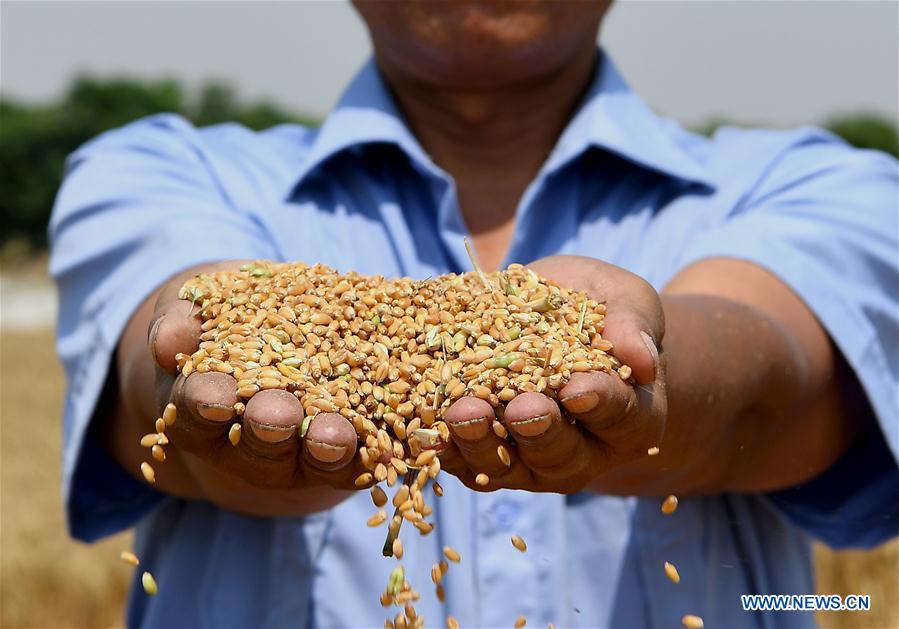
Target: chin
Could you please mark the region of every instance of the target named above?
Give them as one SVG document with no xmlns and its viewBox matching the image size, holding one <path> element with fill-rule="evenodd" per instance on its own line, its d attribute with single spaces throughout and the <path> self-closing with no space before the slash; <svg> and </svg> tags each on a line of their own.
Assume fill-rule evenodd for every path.
<svg viewBox="0 0 899 629">
<path fill-rule="evenodd" d="M 409 77 L 423 81 L 472 86 L 505 82 L 519 82 L 529 77 L 551 72 L 567 61 L 575 51 L 583 48 L 585 40 L 594 41 L 601 17 L 610 4 L 609 0 L 574 2 L 550 0 L 410 0 L 403 2 L 382 2 L 378 0 L 356 0 L 356 6 L 369 28 L 378 57 L 382 62 Z"/>
</svg>

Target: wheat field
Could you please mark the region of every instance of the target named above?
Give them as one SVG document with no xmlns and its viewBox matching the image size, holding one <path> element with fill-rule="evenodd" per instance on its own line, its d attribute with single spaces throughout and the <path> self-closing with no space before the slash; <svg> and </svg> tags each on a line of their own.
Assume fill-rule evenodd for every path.
<svg viewBox="0 0 899 629">
<path fill-rule="evenodd" d="M 92 546 L 73 542 L 66 535 L 60 497 L 60 412 L 64 378 L 53 350 L 51 330 L 6 332 L 0 335 L 0 490 L 0 627 L 122 627 L 124 602 L 131 572 L 118 558 L 120 550 L 130 547 L 130 534 L 122 534 Z M 822 547 L 815 550 L 820 593 L 866 593 L 871 595 L 872 609 L 868 613 L 822 613 L 818 620 L 824 627 L 899 627 L 899 544 L 893 542 L 873 551 L 835 553 Z"/>
</svg>

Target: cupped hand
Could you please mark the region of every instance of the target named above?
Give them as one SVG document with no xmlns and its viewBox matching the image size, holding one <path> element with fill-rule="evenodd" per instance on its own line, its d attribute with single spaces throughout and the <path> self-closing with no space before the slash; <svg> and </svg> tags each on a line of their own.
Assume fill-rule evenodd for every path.
<svg viewBox="0 0 899 629">
<path fill-rule="evenodd" d="M 518 394 L 498 415 L 487 401 L 472 397 L 459 398 L 448 410 L 446 417 L 452 436 L 451 443 L 438 445 L 442 468 L 459 477 L 468 486 L 479 491 L 506 488 L 567 493 L 579 491 L 608 471 L 645 457 L 650 448 L 658 446 L 664 433 L 666 413 L 664 354 L 660 350 L 664 332 L 664 318 L 658 294 L 647 282 L 624 269 L 587 257 L 557 256 L 541 259 L 529 265 L 536 273 L 569 288 L 585 292 L 594 300 L 607 303 L 604 337 L 614 345 L 613 354 L 632 370 L 633 384 L 624 381 L 618 374 L 599 372 L 575 373 L 558 395 L 558 402 L 539 392 Z M 508 457 L 500 457 L 499 448 L 505 448 Z M 499 437 L 505 431 L 512 439 Z"/>
<path fill-rule="evenodd" d="M 161 293 L 149 326 L 148 341 L 151 355 L 156 365 L 156 394 L 158 407 L 170 401 L 177 407 L 177 420 L 166 431 L 167 438 L 180 453 L 189 453 L 185 461 L 210 495 L 222 494 L 224 487 L 209 486 L 236 480 L 260 489 L 285 490 L 324 486 L 340 489 L 354 489 L 354 480 L 364 469 L 356 456 L 357 436 L 351 423 L 338 413 L 319 413 L 306 426 L 304 437 L 300 435 L 304 419 L 304 411 L 299 399 L 285 390 L 262 390 L 248 400 L 237 398 L 237 381 L 232 375 L 212 371 L 204 373 L 193 372 L 186 376 L 178 372 L 175 356 L 179 353 L 192 354 L 200 348 L 201 322 L 190 302 L 177 297 L 181 279 L 170 283 Z M 235 423 L 240 426 L 240 440 L 234 445 L 229 437 Z M 234 408 L 237 403 L 245 403 L 245 410 L 239 415 Z M 220 264 L 218 269 L 229 269 L 241 263 Z M 217 481 L 217 473 L 225 476 Z"/>
</svg>

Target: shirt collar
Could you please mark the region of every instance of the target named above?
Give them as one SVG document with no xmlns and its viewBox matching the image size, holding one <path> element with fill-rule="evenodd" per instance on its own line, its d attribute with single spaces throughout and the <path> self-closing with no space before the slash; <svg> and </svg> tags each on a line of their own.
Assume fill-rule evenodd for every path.
<svg viewBox="0 0 899 629">
<path fill-rule="evenodd" d="M 714 184 L 702 165 L 677 144 L 669 122 L 655 115 L 627 84 L 606 53 L 599 51 L 594 77 L 580 108 L 565 129 L 541 171 L 541 176 L 549 175 L 591 148 L 606 150 L 642 167 L 676 178 L 714 188 Z M 449 176 L 433 162 L 406 124 L 373 59 L 369 59 L 347 88 L 336 106 L 319 129 L 298 173 L 292 180 L 288 191 L 291 195 L 310 173 L 332 157 L 351 148 L 378 143 L 393 144 L 405 152 L 420 169 L 437 178 L 446 180 Z"/>
<path fill-rule="evenodd" d="M 445 178 L 446 174 L 432 161 L 406 124 L 386 84 L 378 71 L 375 61 L 371 57 L 356 75 L 318 131 L 298 173 L 291 181 L 288 192 L 292 194 L 307 176 L 329 159 L 346 150 L 370 144 L 386 143 L 398 146 L 418 165 L 434 176 Z"/>
</svg>

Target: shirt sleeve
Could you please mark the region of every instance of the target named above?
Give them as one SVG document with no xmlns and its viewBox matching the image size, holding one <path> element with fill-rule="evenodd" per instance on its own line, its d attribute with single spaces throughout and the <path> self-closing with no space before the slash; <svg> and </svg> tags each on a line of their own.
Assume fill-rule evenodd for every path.
<svg viewBox="0 0 899 629">
<path fill-rule="evenodd" d="M 56 201 L 50 224 L 51 255 L 50 270 L 58 286 L 60 300 L 57 347 L 68 378 L 63 411 L 63 491 L 70 532 L 77 538 L 89 541 L 131 526 L 163 499 L 163 495 L 136 481 L 105 452 L 91 429 L 91 420 L 106 381 L 117 342 L 133 312 L 163 281 L 193 265 L 225 259 L 273 257 L 274 252 L 258 220 L 230 204 L 205 155 L 197 131 L 181 117 L 160 114 L 103 135 L 80 148 L 67 160 L 67 172 Z"/>
<path fill-rule="evenodd" d="M 790 145 L 767 169 L 753 190 L 717 225 L 696 236 L 685 252 L 684 266 L 709 256 L 746 259 L 772 272 L 801 297 L 822 324 L 860 382 L 871 408 L 858 409 L 860 423 L 873 413 L 877 423 L 826 473 L 802 486 L 766 495 L 791 521 L 834 547 L 872 546 L 899 534 L 899 412 L 896 405 L 899 386 L 899 272 L 897 260 L 897 204 L 899 200 L 899 171 L 895 160 L 879 152 L 854 150 L 824 132 L 812 132 Z"/>
</svg>

